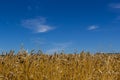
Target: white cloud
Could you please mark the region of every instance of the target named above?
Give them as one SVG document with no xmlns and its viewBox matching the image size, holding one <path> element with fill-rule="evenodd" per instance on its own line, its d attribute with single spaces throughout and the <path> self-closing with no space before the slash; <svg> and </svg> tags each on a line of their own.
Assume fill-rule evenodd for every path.
<svg viewBox="0 0 120 80">
<path fill-rule="evenodd" d="M 42 33 L 55 29 L 55 28 L 46 24 L 46 19 L 45 18 L 37 17 L 38 18 L 30 19 L 26 19 L 22 21 L 22 26 L 24 26 L 24 27 L 34 31 L 36 33 Z"/>
<path fill-rule="evenodd" d="M 120 9 L 120 3 L 113 3 L 109 5 L 112 9 L 113 8 Z"/>
<path fill-rule="evenodd" d="M 39 32 L 46 32 L 52 30 L 53 30 L 53 28 L 47 25 L 40 25 L 38 26 L 36 31 Z"/>
<path fill-rule="evenodd" d="M 89 30 L 95 30 L 99 28 L 98 26 L 92 25 L 93 26 L 89 26 L 88 29 Z"/>
</svg>

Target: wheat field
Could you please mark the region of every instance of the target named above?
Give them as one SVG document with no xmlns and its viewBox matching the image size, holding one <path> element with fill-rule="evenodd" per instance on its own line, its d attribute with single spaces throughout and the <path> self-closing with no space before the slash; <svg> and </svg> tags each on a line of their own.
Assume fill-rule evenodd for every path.
<svg viewBox="0 0 120 80">
<path fill-rule="evenodd" d="M 41 52 L 34 54 L 36 53 L 28 53 L 25 51 L 18 52 L 17 54 L 14 54 L 14 51 L 10 51 L 9 53 L 0 55 L 0 80 L 120 80 L 120 54 L 109 54 L 101 53 L 91 54 L 88 52 L 82 52 L 78 54 L 67 54 L 63 53 L 55 54 L 57 53 L 51 54 L 44 54 Z"/>
</svg>

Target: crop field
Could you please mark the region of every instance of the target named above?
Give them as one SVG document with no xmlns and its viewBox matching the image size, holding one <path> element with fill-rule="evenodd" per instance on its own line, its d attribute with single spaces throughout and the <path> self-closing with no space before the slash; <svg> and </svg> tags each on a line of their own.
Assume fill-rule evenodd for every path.
<svg viewBox="0 0 120 80">
<path fill-rule="evenodd" d="M 44 54 L 41 52 L 34 54 L 36 53 L 28 53 L 25 51 L 19 52 L 16 54 L 14 54 L 14 51 L 10 51 L 9 53 L 5 54 L 1 54 L 0 59 L 0 80 L 120 80 L 120 54 L 109 54 L 101 53 L 91 54 L 88 52 L 84 52 L 73 54 L 67 54 L 63 53 L 57 54 L 56 53 L 52 54 Z"/>
</svg>

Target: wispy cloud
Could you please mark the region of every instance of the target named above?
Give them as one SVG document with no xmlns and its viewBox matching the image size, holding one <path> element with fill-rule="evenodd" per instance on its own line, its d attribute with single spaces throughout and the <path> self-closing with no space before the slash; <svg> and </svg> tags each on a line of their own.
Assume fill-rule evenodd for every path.
<svg viewBox="0 0 120 80">
<path fill-rule="evenodd" d="M 110 9 L 112 9 L 112 11 L 118 14 L 120 14 L 120 3 L 113 3 L 109 4 Z M 119 23 L 120 21 L 120 16 L 118 16 L 111 22 L 114 23 Z"/>
<path fill-rule="evenodd" d="M 31 41 L 33 44 L 38 45 L 42 45 L 46 44 L 46 40 L 44 38 L 40 38 L 36 37 L 38 38 L 32 38 Z"/>
<path fill-rule="evenodd" d="M 74 44 L 70 41 L 66 42 L 60 43 L 53 43 L 54 46 L 59 46 L 57 47 L 65 48 L 71 45 L 72 44 Z"/>
<path fill-rule="evenodd" d="M 94 25 L 90 26 L 89 25 L 88 30 L 95 30 L 99 28 L 98 26 Z"/>
<path fill-rule="evenodd" d="M 54 47 L 50 49 L 47 50 L 46 53 L 51 54 L 55 52 L 62 52 L 60 51 L 65 50 L 70 47 L 70 45 L 74 44 L 71 42 L 64 42 L 62 43 L 53 43 L 53 45 Z"/>
<path fill-rule="evenodd" d="M 115 19 L 120 20 L 120 16 L 116 16 L 118 17 Z"/>
<path fill-rule="evenodd" d="M 120 3 L 113 3 L 109 4 L 110 7 L 113 8 L 120 9 Z"/>
<path fill-rule="evenodd" d="M 27 6 L 27 8 L 30 12 L 32 9 L 32 7 L 31 6 Z"/>
<path fill-rule="evenodd" d="M 24 27 L 34 31 L 36 33 L 42 33 L 47 32 L 51 30 L 55 29 L 55 28 L 51 26 L 46 23 L 46 19 L 41 17 L 36 17 L 38 18 L 28 19 L 22 20 L 22 26 L 24 26 Z"/>
<path fill-rule="evenodd" d="M 120 21 L 120 16 L 118 16 L 111 22 L 114 23 L 119 23 Z"/>
</svg>

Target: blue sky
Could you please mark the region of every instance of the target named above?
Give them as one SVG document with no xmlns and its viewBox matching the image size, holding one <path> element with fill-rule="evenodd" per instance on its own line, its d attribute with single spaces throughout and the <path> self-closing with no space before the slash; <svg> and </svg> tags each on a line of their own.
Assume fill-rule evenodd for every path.
<svg viewBox="0 0 120 80">
<path fill-rule="evenodd" d="M 1 0 L 0 3 L 0 51 L 8 51 L 12 49 L 16 51 L 20 49 L 20 44 L 24 44 L 25 49 L 31 50 L 33 49 L 37 49 L 35 50 L 41 49 L 46 53 L 51 53 L 55 51 L 58 51 L 63 50 L 66 52 L 74 52 L 74 50 L 78 50 L 79 51 L 83 50 L 93 52 L 101 51 L 104 52 L 110 52 L 114 51 L 119 52 L 120 50 L 119 46 L 120 44 L 120 14 L 120 1 L 118 0 Z"/>
</svg>

